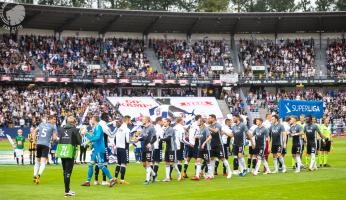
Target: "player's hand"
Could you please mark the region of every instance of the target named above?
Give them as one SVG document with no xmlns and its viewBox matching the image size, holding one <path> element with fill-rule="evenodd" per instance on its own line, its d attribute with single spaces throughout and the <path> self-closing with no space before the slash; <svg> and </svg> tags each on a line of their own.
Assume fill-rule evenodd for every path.
<svg viewBox="0 0 346 200">
<path fill-rule="evenodd" d="M 201 146 L 202 150 L 203 148 L 204 150 L 205 144 L 204 142 Z"/>
<path fill-rule="evenodd" d="M 192 148 L 194 148 L 194 146 L 192 144 L 188 145 Z"/>
<path fill-rule="evenodd" d="M 286 143 L 285 145 L 284 143 L 283 148 L 286 149 L 287 147 Z"/>
<path fill-rule="evenodd" d="M 151 144 L 150 143 L 145 146 L 149 149 L 151 148 Z"/>
</svg>

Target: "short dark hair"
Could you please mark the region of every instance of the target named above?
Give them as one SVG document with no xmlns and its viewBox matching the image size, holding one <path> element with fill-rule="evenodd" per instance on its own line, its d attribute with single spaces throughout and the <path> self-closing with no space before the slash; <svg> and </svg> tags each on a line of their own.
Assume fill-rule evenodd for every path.
<svg viewBox="0 0 346 200">
<path fill-rule="evenodd" d="M 199 114 L 195 116 L 195 121 L 199 120 L 201 118 L 201 114 L 200 116 Z"/>
<path fill-rule="evenodd" d="M 229 122 L 230 121 L 232 121 L 230 119 L 226 118 L 225 120 L 225 124 Z"/>
<path fill-rule="evenodd" d="M 130 119 L 132 118 L 128 115 L 126 115 L 125 114 L 124 119 Z"/>
<path fill-rule="evenodd" d="M 216 119 L 216 115 L 215 114 L 211 114 L 208 116 L 214 119 Z"/>
<path fill-rule="evenodd" d="M 285 119 L 286 122 L 289 122 L 290 121 L 290 117 L 288 115 Z"/>
<path fill-rule="evenodd" d="M 162 117 L 157 117 L 155 121 L 157 123 L 160 121 L 162 121 Z"/>
<path fill-rule="evenodd" d="M 53 115 L 49 115 L 48 117 L 48 121 L 49 120 L 57 118 Z"/>
<path fill-rule="evenodd" d="M 108 114 L 104 112 L 102 113 L 100 119 L 101 117 L 101 120 L 108 122 L 109 120 Z"/>
<path fill-rule="evenodd" d="M 273 117 L 277 120 L 279 121 L 279 119 L 278 115 L 274 115 L 271 117 Z"/>
<path fill-rule="evenodd" d="M 259 117 L 260 118 L 256 118 L 256 120 L 258 120 L 262 122 L 263 122 L 263 119 Z"/>
<path fill-rule="evenodd" d="M 169 118 L 165 118 L 165 120 L 169 122 L 169 124 L 171 124 L 171 120 Z"/>
</svg>

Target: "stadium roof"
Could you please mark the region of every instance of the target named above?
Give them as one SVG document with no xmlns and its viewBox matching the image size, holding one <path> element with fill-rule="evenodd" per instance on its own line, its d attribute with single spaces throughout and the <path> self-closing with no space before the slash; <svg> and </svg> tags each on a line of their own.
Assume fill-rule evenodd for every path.
<svg viewBox="0 0 346 200">
<path fill-rule="evenodd" d="M 296 13 L 209 13 L 146 11 L 102 9 L 94 9 L 48 6 L 22 4 L 25 6 L 26 14 L 25 20 L 22 24 L 24 28 L 52 29 L 58 32 L 65 30 L 96 31 L 101 33 L 110 32 L 139 32 L 144 34 L 153 32 L 166 33 L 185 33 L 189 34 L 196 33 L 282 33 L 305 32 L 342 32 L 346 31 L 346 12 L 318 12 Z"/>
</svg>

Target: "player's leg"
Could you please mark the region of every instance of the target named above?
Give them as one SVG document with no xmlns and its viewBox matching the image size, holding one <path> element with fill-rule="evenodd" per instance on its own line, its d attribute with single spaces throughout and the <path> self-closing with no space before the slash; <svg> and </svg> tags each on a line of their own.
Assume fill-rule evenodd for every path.
<svg viewBox="0 0 346 200">
<path fill-rule="evenodd" d="M 310 154 L 310 158 L 309 169 L 311 171 L 315 170 L 316 165 L 315 161 L 316 151 L 316 147 L 317 146 L 313 145 L 308 144 L 307 147 L 307 152 L 309 156 Z"/>
<path fill-rule="evenodd" d="M 192 177 L 192 180 L 200 180 L 201 166 L 201 161 L 202 159 L 201 158 L 197 158 L 196 165 L 196 173 L 194 177 Z"/>
<path fill-rule="evenodd" d="M 262 160 L 262 157 L 257 155 L 258 154 L 256 150 L 256 153 L 253 155 L 256 156 L 257 160 L 255 168 L 252 174 L 255 176 L 258 175 L 258 172 L 260 168 Z"/>
<path fill-rule="evenodd" d="M 273 161 L 274 169 L 273 173 L 278 173 L 278 167 L 279 169 L 278 162 L 278 151 L 280 147 L 275 145 L 276 146 L 272 145 L 271 150 L 273 154 Z"/>
<path fill-rule="evenodd" d="M 64 176 L 65 194 L 65 196 L 73 196 L 76 194 L 70 190 L 70 179 L 71 177 L 74 164 L 74 159 L 66 158 L 62 158 L 61 160 L 63 164 Z"/>
<path fill-rule="evenodd" d="M 184 167 L 183 178 L 188 178 L 187 171 L 189 164 L 189 163 L 191 159 L 191 157 L 186 157 L 184 163 Z"/>
<path fill-rule="evenodd" d="M 218 158 L 215 158 L 214 163 L 215 161 L 214 167 L 215 165 L 214 170 L 214 175 L 218 175 L 218 174 L 217 170 L 220 162 Z"/>
</svg>

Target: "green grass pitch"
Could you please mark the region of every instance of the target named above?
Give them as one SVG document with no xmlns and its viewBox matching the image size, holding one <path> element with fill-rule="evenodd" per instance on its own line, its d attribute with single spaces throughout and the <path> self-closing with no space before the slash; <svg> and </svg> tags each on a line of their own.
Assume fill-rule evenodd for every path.
<svg viewBox="0 0 346 200">
<path fill-rule="evenodd" d="M 72 199 L 151 199 L 159 199 L 163 200 L 172 199 L 267 199 L 344 199 L 346 194 L 346 138 L 334 139 L 334 152 L 329 157 L 329 162 L 332 168 L 322 168 L 315 172 L 310 172 L 304 171 L 299 174 L 294 174 L 291 169 L 285 174 L 273 174 L 265 175 L 261 174 L 256 177 L 249 175 L 245 177 L 240 177 L 234 176 L 229 180 L 222 176 L 217 176 L 213 181 L 204 181 L 194 182 L 190 180 L 185 180 L 178 182 L 175 180 L 169 183 L 160 182 L 148 185 L 143 185 L 145 174 L 145 170 L 140 164 L 130 163 L 127 169 L 126 180 L 130 182 L 130 185 L 117 185 L 112 188 L 101 186 L 92 186 L 89 188 L 79 186 L 86 179 L 87 165 L 76 165 L 73 172 L 71 183 L 71 189 L 78 194 Z M 34 185 L 32 179 L 33 167 L 28 165 L 24 166 L 6 165 L 0 165 L 0 199 L 7 200 L 24 199 L 29 200 L 33 199 L 37 200 L 42 199 L 63 199 L 64 188 L 63 183 L 62 170 L 61 166 L 47 166 L 42 177 L 40 185 Z M 159 170 L 159 179 L 164 178 L 164 165 L 162 164 Z M 187 175 L 192 176 L 194 169 L 193 165 L 190 165 Z M 286 165 L 290 166 L 291 160 L 290 154 L 286 158 Z M 110 168 L 113 175 L 115 166 L 113 164 Z M 219 173 L 223 170 L 219 165 Z M 270 165 L 272 168 L 272 161 L 270 160 Z M 175 171 L 172 176 L 175 178 Z"/>
</svg>

